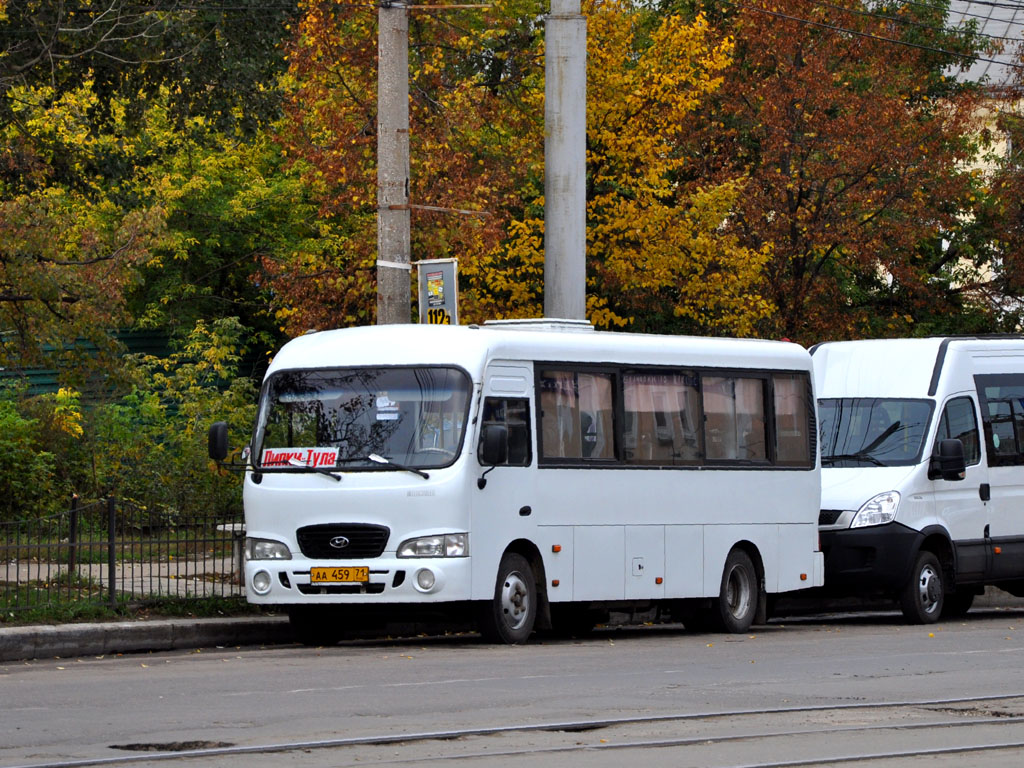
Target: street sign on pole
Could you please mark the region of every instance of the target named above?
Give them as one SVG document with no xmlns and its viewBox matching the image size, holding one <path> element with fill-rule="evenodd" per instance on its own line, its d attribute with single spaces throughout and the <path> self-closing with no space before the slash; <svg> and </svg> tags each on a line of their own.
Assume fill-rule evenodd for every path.
<svg viewBox="0 0 1024 768">
<path fill-rule="evenodd" d="M 435 324 L 458 325 L 458 315 L 457 258 L 424 260 L 415 262 L 418 276 L 419 320 L 420 324 Z"/>
</svg>

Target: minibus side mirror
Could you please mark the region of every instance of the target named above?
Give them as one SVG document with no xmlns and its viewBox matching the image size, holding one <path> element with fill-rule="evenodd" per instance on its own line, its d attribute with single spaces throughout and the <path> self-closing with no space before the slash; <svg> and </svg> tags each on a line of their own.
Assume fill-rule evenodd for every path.
<svg viewBox="0 0 1024 768">
<path fill-rule="evenodd" d="M 208 438 L 208 447 L 209 457 L 218 462 L 222 462 L 227 458 L 228 452 L 228 426 L 226 422 L 222 421 L 218 421 L 210 426 Z"/>
<path fill-rule="evenodd" d="M 939 478 L 949 481 L 959 481 L 965 478 L 966 463 L 963 444 L 960 439 L 942 439 L 937 445 L 937 449 L 931 460 L 929 471 L 929 479 L 935 479 Z"/>
<path fill-rule="evenodd" d="M 478 450 L 478 459 L 481 465 L 491 467 L 507 463 L 508 445 L 508 431 L 506 425 L 490 424 L 483 427 Z"/>
<path fill-rule="evenodd" d="M 487 484 L 486 475 L 498 465 L 506 464 L 508 455 L 508 431 L 506 425 L 488 424 L 483 427 L 478 448 L 478 460 L 480 464 L 489 468 L 477 480 L 477 487 L 482 490 Z"/>
</svg>

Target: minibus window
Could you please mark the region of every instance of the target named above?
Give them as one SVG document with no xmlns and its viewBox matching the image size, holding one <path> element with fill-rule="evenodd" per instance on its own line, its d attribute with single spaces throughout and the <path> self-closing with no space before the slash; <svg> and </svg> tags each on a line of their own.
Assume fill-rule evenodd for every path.
<svg viewBox="0 0 1024 768">
<path fill-rule="evenodd" d="M 994 466 L 1024 464 L 1024 399 L 1024 378 L 1017 374 L 995 374 L 991 375 L 979 375 L 975 377 L 980 399 L 985 431 L 989 464 Z"/>
<path fill-rule="evenodd" d="M 613 410 L 613 378 L 612 374 L 559 370 L 543 370 L 538 379 L 541 414 L 541 456 L 546 459 L 609 460 L 615 458 Z"/>
<path fill-rule="evenodd" d="M 291 468 L 314 466 L 377 469 L 390 466 L 439 467 L 453 463 L 462 443 L 469 400 L 469 379 L 465 373 L 452 367 L 281 371 L 270 378 L 265 388 L 255 438 L 257 466 Z M 383 464 L 369 458 L 372 453 L 386 458 L 392 464 Z"/>
<path fill-rule="evenodd" d="M 624 459 L 627 464 L 657 465 L 693 464 L 699 462 L 703 456 L 703 437 L 697 374 L 653 371 L 634 371 L 623 374 L 624 420 Z"/>
<path fill-rule="evenodd" d="M 946 439 L 959 439 L 964 447 L 965 463 L 969 466 L 980 462 L 980 444 L 976 418 L 973 403 L 969 397 L 959 397 L 948 402 L 944 408 L 937 435 L 936 442 Z"/>
<path fill-rule="evenodd" d="M 505 464 L 513 466 L 529 466 L 531 459 L 529 409 L 529 400 L 525 398 L 505 398 L 489 397 L 484 400 L 482 422 L 482 427 L 485 428 L 489 425 L 498 425 L 506 427 L 507 443 L 507 458 Z"/>
<path fill-rule="evenodd" d="M 818 404 L 819 428 L 823 466 L 846 467 L 871 466 L 907 466 L 919 463 L 933 407 L 932 401 L 877 398 L 822 399 Z"/>
<path fill-rule="evenodd" d="M 775 374 L 773 378 L 776 455 L 776 462 L 781 465 L 807 466 L 813 463 L 811 441 L 808 433 L 811 392 L 808 377 L 802 374 Z"/>
<path fill-rule="evenodd" d="M 708 460 L 765 460 L 767 446 L 765 416 L 764 380 L 759 378 L 704 376 L 703 381 L 703 399 L 706 424 L 707 456 Z"/>
</svg>

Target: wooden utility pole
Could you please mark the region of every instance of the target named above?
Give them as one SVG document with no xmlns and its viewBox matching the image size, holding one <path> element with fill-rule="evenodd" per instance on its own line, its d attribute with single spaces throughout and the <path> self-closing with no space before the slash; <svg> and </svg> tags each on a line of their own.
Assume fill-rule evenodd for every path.
<svg viewBox="0 0 1024 768">
<path fill-rule="evenodd" d="M 378 173 L 377 197 L 378 201 L 377 324 L 411 323 L 411 307 L 409 178 L 410 174 L 409 147 L 409 118 L 408 9 L 405 1 L 383 0 L 379 8 L 378 67 L 378 123 L 377 127 Z"/>
</svg>

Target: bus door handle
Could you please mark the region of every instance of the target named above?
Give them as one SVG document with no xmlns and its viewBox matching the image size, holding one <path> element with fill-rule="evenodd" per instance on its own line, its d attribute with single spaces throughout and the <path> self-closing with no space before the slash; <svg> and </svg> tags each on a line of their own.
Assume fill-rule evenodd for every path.
<svg viewBox="0 0 1024 768">
<path fill-rule="evenodd" d="M 528 505 L 521 507 L 519 511 L 519 515 L 524 517 L 526 516 L 530 516 L 532 512 L 532 508 Z"/>
<path fill-rule="evenodd" d="M 989 483 L 982 483 L 979 488 L 979 495 L 981 500 L 986 502 L 990 500 L 991 496 L 990 485 Z"/>
</svg>

